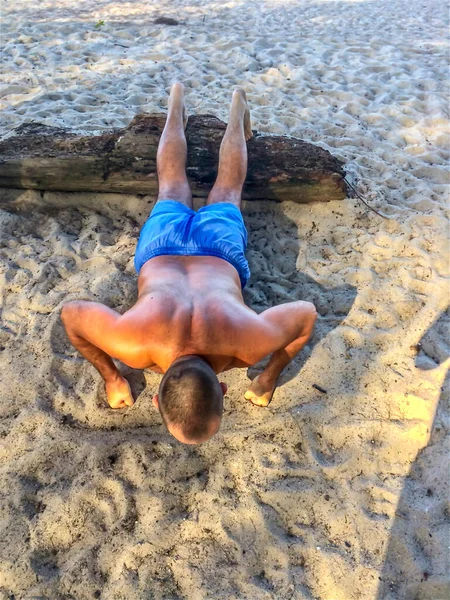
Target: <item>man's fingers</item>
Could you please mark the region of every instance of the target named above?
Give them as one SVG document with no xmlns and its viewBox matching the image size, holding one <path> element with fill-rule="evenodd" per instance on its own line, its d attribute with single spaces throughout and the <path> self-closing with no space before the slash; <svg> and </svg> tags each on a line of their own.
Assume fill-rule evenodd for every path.
<svg viewBox="0 0 450 600">
<path fill-rule="evenodd" d="M 114 409 L 117 409 L 122 408 L 125 406 L 123 402 L 121 401 L 115 401 L 111 403 L 110 402 L 110 407 Z"/>
<path fill-rule="evenodd" d="M 114 402 L 110 404 L 111 408 L 115 409 L 120 408 L 124 408 L 128 406 L 133 406 L 134 402 L 134 400 L 130 398 L 125 398 L 127 399 L 122 399 Z"/>
<path fill-rule="evenodd" d="M 272 394 L 270 393 L 263 394 L 259 396 L 251 390 L 247 390 L 244 395 L 245 399 L 251 401 L 255 405 L 262 407 L 268 406 L 272 398 Z"/>
<path fill-rule="evenodd" d="M 128 406 L 132 406 L 134 402 L 127 399 L 124 400 L 122 399 L 119 400 L 111 401 L 110 406 L 111 408 L 116 409 L 124 408 Z"/>
<path fill-rule="evenodd" d="M 131 389 L 130 385 L 128 381 L 126 381 L 129 393 L 129 395 L 124 398 L 125 405 L 130 406 L 132 406 L 134 403 L 134 398 L 133 398 Z"/>
<path fill-rule="evenodd" d="M 133 406 L 134 400 L 130 386 L 127 380 L 122 377 L 121 379 L 111 382 L 106 382 L 106 393 L 108 402 L 111 408 L 115 409 L 119 409 Z"/>
</svg>

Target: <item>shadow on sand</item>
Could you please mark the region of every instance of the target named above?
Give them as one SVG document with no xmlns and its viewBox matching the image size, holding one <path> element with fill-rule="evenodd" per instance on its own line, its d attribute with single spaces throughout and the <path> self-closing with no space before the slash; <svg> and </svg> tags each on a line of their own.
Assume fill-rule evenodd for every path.
<svg viewBox="0 0 450 600">
<path fill-rule="evenodd" d="M 243 211 L 249 235 L 247 254 L 252 276 L 244 292 L 245 302 L 258 313 L 278 304 L 300 300 L 310 301 L 316 306 L 318 317 L 313 335 L 308 344 L 285 370 L 280 377 L 278 386 L 282 385 L 294 378 L 300 371 L 316 344 L 343 321 L 353 305 L 357 292 L 355 287 L 345 283 L 337 287 L 327 288 L 299 270 L 297 264 L 301 242 L 298 237 L 297 225 L 283 213 L 282 205 L 275 203 L 260 203 L 259 209 L 249 202 L 248 207 Z M 249 369 L 248 375 L 252 379 L 261 372 L 268 358 Z"/>
<path fill-rule="evenodd" d="M 448 498 L 449 487 L 448 482 L 449 433 L 448 410 L 450 395 L 450 372 L 447 372 L 436 411 L 428 445 L 419 453 L 406 478 L 396 513 L 396 518 L 391 530 L 378 590 L 377 600 L 443 600 L 450 597 L 449 559 L 448 544 L 450 537 Z M 450 357 L 450 311 L 446 309 L 423 336 L 418 345 L 416 368 L 427 370 L 436 368 Z"/>
</svg>

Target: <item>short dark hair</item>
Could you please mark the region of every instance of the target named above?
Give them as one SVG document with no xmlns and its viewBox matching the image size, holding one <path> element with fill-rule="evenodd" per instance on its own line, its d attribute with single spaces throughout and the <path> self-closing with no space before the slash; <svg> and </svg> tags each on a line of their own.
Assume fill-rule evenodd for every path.
<svg viewBox="0 0 450 600">
<path fill-rule="evenodd" d="M 159 409 L 166 426 L 170 424 L 176 425 L 187 439 L 194 440 L 205 437 L 209 432 L 212 419 L 221 418 L 223 411 L 223 392 L 215 372 L 207 362 L 200 357 L 192 356 L 170 366 L 166 372 L 161 382 L 158 395 L 159 401 Z"/>
</svg>

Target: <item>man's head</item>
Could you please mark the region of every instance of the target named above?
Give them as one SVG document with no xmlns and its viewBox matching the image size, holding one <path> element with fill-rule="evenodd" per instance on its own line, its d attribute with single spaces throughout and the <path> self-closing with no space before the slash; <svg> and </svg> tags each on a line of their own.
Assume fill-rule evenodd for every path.
<svg viewBox="0 0 450 600">
<path fill-rule="evenodd" d="M 206 441 L 218 431 L 221 421 L 223 409 L 223 396 L 226 391 L 226 385 L 219 382 L 215 373 L 209 364 L 199 356 L 189 355 L 175 360 L 166 372 L 161 382 L 158 395 L 154 399 L 154 403 L 159 409 L 163 419 L 168 429 L 173 436 L 180 441 L 187 444 L 194 444 Z"/>
</svg>

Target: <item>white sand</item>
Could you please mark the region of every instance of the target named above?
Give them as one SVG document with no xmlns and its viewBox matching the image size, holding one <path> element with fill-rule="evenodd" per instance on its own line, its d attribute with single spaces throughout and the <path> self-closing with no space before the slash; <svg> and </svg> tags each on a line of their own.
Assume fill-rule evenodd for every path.
<svg viewBox="0 0 450 600">
<path fill-rule="evenodd" d="M 150 402 L 160 377 L 148 372 L 131 374 L 139 399 L 135 406 L 117 414 L 105 406 L 101 378 L 69 345 L 58 315 L 64 300 L 89 297 L 124 312 L 136 299 L 136 276 L 131 262 L 139 230 L 152 205 L 153 198 L 1 191 L 0 250 L 1 502 L 0 599 L 202 599 L 438 600 L 448 596 L 448 382 L 443 386 L 449 363 L 448 258 L 448 16 L 442 0 L 182 2 L 41 1 L 2 2 L 3 82 L 2 135 L 29 120 L 90 131 L 127 124 L 136 112 L 164 110 L 171 81 L 184 81 L 190 113 L 212 113 L 226 121 L 231 89 L 237 84 L 247 89 L 255 128 L 263 132 L 291 135 L 322 145 L 344 160 L 351 178 L 373 206 L 391 218 L 382 220 L 355 200 L 314 205 L 246 203 L 252 278 L 245 297 L 256 310 L 302 297 L 316 302 L 320 315 L 315 337 L 288 372 L 269 409 L 256 409 L 242 398 L 248 382 L 246 371 L 228 372 L 223 378 L 230 386 L 221 434 L 199 447 L 184 447 L 168 436 Z M 158 14 L 178 19 L 179 26 L 153 25 Z M 311 386 L 315 383 L 327 390 L 326 396 Z"/>
</svg>

